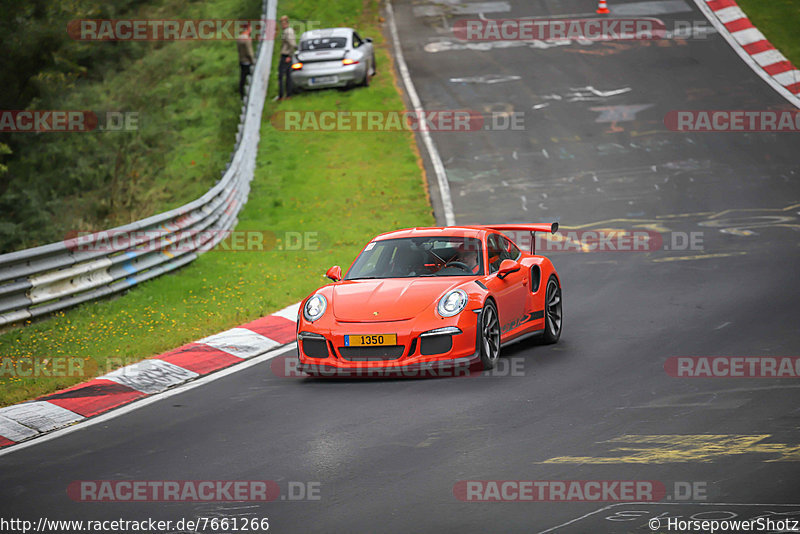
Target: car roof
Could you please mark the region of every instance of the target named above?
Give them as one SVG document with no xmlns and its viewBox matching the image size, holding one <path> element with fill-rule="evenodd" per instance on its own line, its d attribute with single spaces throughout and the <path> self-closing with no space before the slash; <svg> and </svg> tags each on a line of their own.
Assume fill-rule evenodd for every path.
<svg viewBox="0 0 800 534">
<path fill-rule="evenodd" d="M 329 37 L 348 37 L 354 30 L 348 27 L 336 27 L 334 28 L 330 28 L 310 30 L 305 32 L 301 35 L 301 40 L 318 38 Z"/>
<path fill-rule="evenodd" d="M 373 239 L 375 241 L 390 239 L 418 237 L 467 237 L 480 238 L 488 230 L 468 227 L 417 227 L 398 230 L 381 234 Z"/>
</svg>

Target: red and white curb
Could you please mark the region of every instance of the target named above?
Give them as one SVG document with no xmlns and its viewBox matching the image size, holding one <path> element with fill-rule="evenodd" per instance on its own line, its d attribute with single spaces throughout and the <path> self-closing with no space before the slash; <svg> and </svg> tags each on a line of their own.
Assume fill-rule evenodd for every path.
<svg viewBox="0 0 800 534">
<path fill-rule="evenodd" d="M 246 324 L 183 346 L 163 354 L 123 367 L 85 383 L 30 401 L 0 409 L 0 448 L 7 447 L 80 422 L 139 399 L 161 393 L 168 389 L 271 351 L 294 341 L 296 334 L 296 320 L 299 307 L 297 303 L 273 314 Z"/>
<path fill-rule="evenodd" d="M 800 108 L 800 73 L 786 57 L 772 45 L 754 25 L 734 0 L 695 0 L 695 2 L 711 23 L 753 70 L 794 105 Z"/>
</svg>

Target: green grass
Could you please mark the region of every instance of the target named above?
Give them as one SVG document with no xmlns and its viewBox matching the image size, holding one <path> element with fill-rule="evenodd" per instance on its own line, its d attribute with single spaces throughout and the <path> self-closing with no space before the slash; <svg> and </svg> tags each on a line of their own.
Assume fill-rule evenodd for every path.
<svg viewBox="0 0 800 534">
<path fill-rule="evenodd" d="M 4 211 L 0 231 L 0 248 L 3 252 L 59 241 L 71 231 L 94 231 L 121 225 L 178 206 L 200 196 L 219 178 L 234 142 L 241 103 L 238 92 L 239 68 L 235 42 L 223 40 L 205 41 L 143 42 L 69 42 L 63 46 L 69 50 L 84 50 L 92 59 L 90 68 L 75 80 L 48 75 L 40 81 L 44 94 L 29 104 L 30 109 L 55 109 L 129 112 L 138 114 L 137 132 L 9 134 L 14 153 L 8 163 L 8 187 L 0 187 L 0 210 Z M 182 0 L 151 0 L 117 18 L 148 19 L 259 18 L 261 0 L 215 0 L 188 3 Z M 109 63 L 107 55 L 114 57 L 119 63 Z"/>
<path fill-rule="evenodd" d="M 798 38 L 798 28 L 800 28 L 800 3 L 796 0 L 737 0 L 737 2 L 746 13 L 754 25 L 766 36 L 768 40 L 786 56 L 796 67 L 800 67 L 800 38 Z"/>
<path fill-rule="evenodd" d="M 321 240 L 319 250 L 293 251 L 211 251 L 177 273 L 158 278 L 115 300 L 92 303 L 0 336 L 0 353 L 5 358 L 79 358 L 85 361 L 84 368 L 104 372 L 262 316 L 299 300 L 324 283 L 323 273 L 333 264 L 348 266 L 363 245 L 375 234 L 401 227 L 434 224 L 412 135 L 407 132 L 284 132 L 274 129 L 269 116 L 280 110 L 402 110 L 403 106 L 390 66 L 390 59 L 378 23 L 377 1 L 352 0 L 297 0 L 280 2 L 279 13 L 322 22 L 322 27 L 346 24 L 356 25 L 362 35 L 374 38 L 379 72 L 370 87 L 344 91 L 335 90 L 307 93 L 279 103 L 267 99 L 256 172 L 249 200 L 239 219 L 238 230 L 266 231 L 281 236 L 285 232 L 317 232 Z M 16 403 L 86 380 L 80 377 L 34 378 L 0 377 L 0 405 Z M 229 151 L 227 144 L 218 151 Z"/>
</svg>

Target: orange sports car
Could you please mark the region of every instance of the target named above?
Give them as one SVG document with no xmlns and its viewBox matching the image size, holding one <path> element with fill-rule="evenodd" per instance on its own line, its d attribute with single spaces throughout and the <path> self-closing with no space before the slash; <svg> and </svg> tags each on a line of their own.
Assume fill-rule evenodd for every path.
<svg viewBox="0 0 800 534">
<path fill-rule="evenodd" d="M 445 370 L 473 368 L 493 369 L 504 344 L 538 334 L 543 343 L 555 343 L 560 338 L 562 327 L 562 301 L 560 280 L 552 263 L 545 257 L 534 254 L 534 232 L 556 233 L 559 223 L 546 224 L 514 224 L 405 229 L 378 235 L 366 245 L 343 277 L 339 265 L 328 269 L 327 276 L 334 282 L 316 290 L 301 303 L 298 320 L 298 347 L 299 369 L 311 375 L 324 376 L 388 376 L 400 372 L 407 377 L 426 373 L 440 374 Z M 502 232 L 531 232 L 531 253 L 522 250 Z"/>
</svg>

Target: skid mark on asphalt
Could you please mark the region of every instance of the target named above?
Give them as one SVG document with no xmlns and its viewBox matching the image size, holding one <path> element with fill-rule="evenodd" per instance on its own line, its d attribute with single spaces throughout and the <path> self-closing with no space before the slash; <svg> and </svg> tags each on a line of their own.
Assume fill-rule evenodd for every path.
<svg viewBox="0 0 800 534">
<path fill-rule="evenodd" d="M 552 464 L 655 464 L 697 462 L 708 463 L 731 456 L 747 454 L 762 454 L 771 456 L 764 462 L 800 462 L 800 445 L 777 443 L 763 443 L 771 434 L 747 435 L 726 434 L 716 435 L 703 435 L 626 435 L 599 443 L 623 444 L 623 446 L 610 448 L 609 453 L 619 453 L 619 456 L 559 456 L 537 463 Z"/>
<path fill-rule="evenodd" d="M 669 257 L 652 259 L 651 261 L 655 263 L 682 261 L 688 261 L 719 258 L 745 255 L 748 253 L 744 251 L 736 251 L 738 252 L 704 254 L 688 256 Z"/>
<path fill-rule="evenodd" d="M 644 404 L 618 407 L 617 410 L 639 409 L 686 408 L 699 408 L 715 410 L 724 410 L 737 409 L 752 401 L 749 395 L 757 391 L 767 391 L 774 392 L 784 390 L 789 391 L 799 389 L 800 385 L 775 385 L 773 386 L 761 386 L 721 389 L 673 395 L 659 398 Z M 732 398 L 743 392 L 748 397 Z"/>
</svg>

